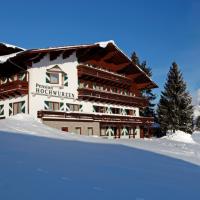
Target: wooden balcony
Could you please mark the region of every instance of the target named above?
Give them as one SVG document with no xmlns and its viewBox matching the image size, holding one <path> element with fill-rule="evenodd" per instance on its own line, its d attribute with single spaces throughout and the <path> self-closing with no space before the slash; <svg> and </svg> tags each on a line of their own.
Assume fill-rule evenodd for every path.
<svg viewBox="0 0 200 200">
<path fill-rule="evenodd" d="M 100 102 L 115 104 L 126 105 L 138 107 L 144 107 L 148 106 L 148 101 L 147 99 L 143 97 L 139 97 L 124 95 L 119 94 L 115 93 L 107 92 L 98 90 L 94 90 L 89 88 L 79 88 L 78 91 L 78 99 L 82 100 L 86 100 Z"/>
<path fill-rule="evenodd" d="M 101 125 L 105 125 L 107 124 L 112 125 L 116 124 L 129 125 L 150 125 L 154 122 L 154 118 L 152 117 L 137 117 L 129 115 L 110 115 L 105 113 L 97 114 L 99 113 L 93 114 L 94 113 L 88 114 L 90 113 L 72 112 L 64 112 L 56 111 L 40 110 L 42 111 L 38 111 L 38 118 L 42 118 L 44 120 L 49 121 L 47 120 L 56 121 L 68 121 L 66 120 L 73 121 L 79 121 L 84 120 L 85 122 L 88 121 L 97 121 L 101 123 Z"/>
<path fill-rule="evenodd" d="M 27 81 L 23 81 L 17 80 L 18 81 L 8 82 L 4 84 L 0 85 L 0 99 L 3 99 L 13 97 L 19 96 L 23 95 L 28 94 L 28 83 Z"/>
<path fill-rule="evenodd" d="M 79 65 L 77 66 L 78 70 L 78 76 L 80 81 L 80 79 L 89 80 L 95 80 L 95 82 L 99 82 L 102 84 L 107 84 L 118 87 L 130 87 L 132 83 L 132 80 L 126 77 L 116 73 L 107 71 L 100 69 L 92 67 L 91 67 L 84 65 Z"/>
</svg>

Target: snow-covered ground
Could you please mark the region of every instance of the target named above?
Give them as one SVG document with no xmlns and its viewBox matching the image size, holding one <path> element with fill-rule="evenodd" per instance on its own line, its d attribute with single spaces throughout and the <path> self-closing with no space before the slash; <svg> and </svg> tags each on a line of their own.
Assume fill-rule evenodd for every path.
<svg viewBox="0 0 200 200">
<path fill-rule="evenodd" d="M 63 132 L 48 127 L 26 115 L 19 115 L 12 118 L 0 121 L 0 199 L 5 200 L 16 199 L 25 200 L 78 199 L 94 200 L 99 199 L 129 199 L 133 200 L 162 199 L 200 199 L 200 189 L 199 185 L 200 177 L 200 133 L 196 133 L 188 138 L 176 136 L 176 141 L 171 138 L 152 139 L 110 140 L 104 139 L 97 137 L 81 136 Z"/>
</svg>

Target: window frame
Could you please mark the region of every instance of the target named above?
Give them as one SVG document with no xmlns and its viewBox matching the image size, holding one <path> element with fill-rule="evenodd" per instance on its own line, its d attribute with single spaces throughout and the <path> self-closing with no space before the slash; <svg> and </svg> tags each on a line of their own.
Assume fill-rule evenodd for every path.
<svg viewBox="0 0 200 200">
<path fill-rule="evenodd" d="M 60 82 L 60 73 L 56 72 L 48 72 L 49 74 L 49 84 L 59 84 Z M 52 78 L 51 75 L 56 75 L 58 79 L 57 80 L 56 82 L 52 82 Z"/>
</svg>

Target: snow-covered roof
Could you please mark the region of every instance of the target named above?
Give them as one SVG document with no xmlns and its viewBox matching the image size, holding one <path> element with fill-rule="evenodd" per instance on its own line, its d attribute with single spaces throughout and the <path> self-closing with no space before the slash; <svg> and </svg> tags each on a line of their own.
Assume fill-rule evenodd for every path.
<svg viewBox="0 0 200 200">
<path fill-rule="evenodd" d="M 5 63 L 7 60 L 8 62 L 8 58 L 9 59 L 16 56 L 18 53 L 21 53 L 19 52 L 15 53 L 9 54 L 8 55 L 0 56 L 0 64 Z"/>
<path fill-rule="evenodd" d="M 33 51 L 33 52 L 39 50 L 53 50 L 58 49 L 56 50 L 67 49 L 73 48 L 76 49 L 76 48 L 89 47 L 95 45 L 99 45 L 100 47 L 105 48 L 110 44 L 114 45 L 118 51 L 120 51 L 131 63 L 131 59 L 119 48 L 113 40 L 107 40 L 109 41 L 104 41 L 93 43 L 95 44 L 74 45 L 67 46 L 53 47 L 44 48 L 34 49 L 30 50 Z M 142 73 L 149 79 L 150 79 L 152 83 L 153 81 L 139 66 L 135 65 L 141 72 Z"/>
<path fill-rule="evenodd" d="M 1 44 L 2 44 L 7 47 L 11 48 L 15 48 L 23 50 L 27 50 L 18 46 L 6 43 L 0 43 Z"/>
<path fill-rule="evenodd" d="M 97 42 L 93 44 L 88 44 L 72 45 L 63 46 L 55 47 L 39 48 L 35 49 L 31 49 L 29 50 L 33 52 L 35 51 L 42 50 L 40 51 L 47 50 L 55 50 L 70 49 L 74 49 L 79 48 L 90 47 L 96 45 L 98 45 L 103 48 L 106 48 L 109 43 L 110 43 L 116 46 L 115 42 L 113 40 L 109 40 L 107 41 Z"/>
<path fill-rule="evenodd" d="M 101 47 L 104 48 L 106 48 L 109 43 L 111 43 L 115 46 L 116 46 L 115 42 L 112 40 L 108 40 L 110 41 L 105 41 L 94 43 L 97 44 Z"/>
<path fill-rule="evenodd" d="M 16 56 L 18 53 L 23 51 L 26 49 L 17 46 L 5 43 L 0 43 L 0 62 L 1 64 L 5 62 L 9 59 Z"/>
</svg>

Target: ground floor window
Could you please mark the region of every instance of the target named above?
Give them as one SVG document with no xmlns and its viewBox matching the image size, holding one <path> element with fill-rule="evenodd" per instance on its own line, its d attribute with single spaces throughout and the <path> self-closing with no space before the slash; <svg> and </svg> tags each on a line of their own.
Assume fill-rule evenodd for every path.
<svg viewBox="0 0 200 200">
<path fill-rule="evenodd" d="M 62 127 L 61 130 L 67 132 L 68 132 L 68 127 Z"/>
<path fill-rule="evenodd" d="M 25 113 L 25 101 L 20 101 L 22 102 L 17 102 L 13 103 L 13 115 L 15 115 L 19 113 Z"/>
<path fill-rule="evenodd" d="M 81 135 L 81 127 L 76 127 L 75 130 L 77 134 Z"/>
<path fill-rule="evenodd" d="M 93 135 L 93 127 L 88 127 L 88 135 Z"/>
</svg>

